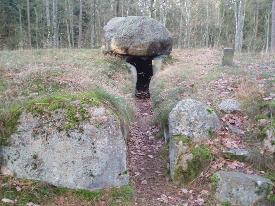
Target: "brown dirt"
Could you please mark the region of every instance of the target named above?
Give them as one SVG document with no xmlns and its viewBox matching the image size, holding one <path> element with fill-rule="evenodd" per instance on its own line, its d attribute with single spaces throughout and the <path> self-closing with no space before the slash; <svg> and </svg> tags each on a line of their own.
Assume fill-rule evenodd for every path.
<svg viewBox="0 0 275 206">
<path fill-rule="evenodd" d="M 170 181 L 167 173 L 168 171 L 167 167 L 168 159 L 167 160 L 168 152 L 164 140 L 156 137 L 156 135 L 159 131 L 159 127 L 153 124 L 153 115 L 151 103 L 149 99 L 137 99 L 136 101 L 137 113 L 135 122 L 131 124 L 130 131 L 130 135 L 128 141 L 128 149 L 129 153 L 128 158 L 131 180 L 136 189 L 136 194 L 135 205 L 148 205 L 152 206 L 157 205 L 176 205 L 185 199 L 184 195 L 181 193 L 181 189 Z"/>
</svg>

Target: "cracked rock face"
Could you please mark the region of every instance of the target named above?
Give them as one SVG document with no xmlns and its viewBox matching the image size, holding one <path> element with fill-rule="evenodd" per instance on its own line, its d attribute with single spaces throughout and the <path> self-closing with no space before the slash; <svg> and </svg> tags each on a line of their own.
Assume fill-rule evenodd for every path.
<svg viewBox="0 0 275 206">
<path fill-rule="evenodd" d="M 179 102 L 178 103 L 169 114 L 169 129 L 170 137 L 177 135 L 182 135 L 193 139 L 192 141 L 199 141 L 207 139 L 212 135 L 212 133 L 220 129 L 221 125 L 218 117 L 214 111 L 206 105 L 198 101 L 191 99 L 187 99 Z"/>
<path fill-rule="evenodd" d="M 168 30 L 159 22 L 151 18 L 143 16 L 130 16 L 126 17 L 117 17 L 110 20 L 104 28 L 104 34 L 102 50 L 106 53 L 114 53 L 123 55 L 136 56 L 150 56 L 169 55 L 172 50 L 172 38 Z"/>
<path fill-rule="evenodd" d="M 254 175 L 249 175 L 239 172 L 230 172 L 220 171 L 215 174 L 218 180 L 217 184 L 216 193 L 215 195 L 218 200 L 223 203 L 227 202 L 233 205 L 251 206 L 266 198 L 268 192 L 270 187 L 272 187 L 272 182 L 269 180 L 260 176 Z"/>
<path fill-rule="evenodd" d="M 9 146 L 1 148 L 1 153 L 3 164 L 1 170 L 16 176 L 16 177 L 44 181 L 57 186 L 72 188 L 97 189 L 127 185 L 129 180 L 126 162 L 126 144 L 121 129 L 120 120 L 111 112 L 103 107 L 89 107 L 87 110 L 89 114 L 89 119 L 81 122 L 77 128 L 66 130 L 62 129 L 66 117 L 62 109 L 56 111 L 50 116 L 45 115 L 33 116 L 31 113 L 23 112 L 20 118 L 17 131 L 10 137 L 10 142 Z"/>
</svg>

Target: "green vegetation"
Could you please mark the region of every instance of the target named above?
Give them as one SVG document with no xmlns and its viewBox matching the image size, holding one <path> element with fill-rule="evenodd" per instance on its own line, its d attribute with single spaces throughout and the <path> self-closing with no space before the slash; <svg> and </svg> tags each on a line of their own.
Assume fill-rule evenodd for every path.
<svg viewBox="0 0 275 206">
<path fill-rule="evenodd" d="M 129 205 L 133 200 L 134 196 L 134 188 L 131 186 L 124 186 L 126 187 L 118 188 L 120 189 L 115 188 L 111 190 L 111 195 L 113 200 L 113 204 L 111 205 L 117 205 L 115 204 L 121 202 L 125 205 Z"/>
<path fill-rule="evenodd" d="M 178 181 L 184 184 L 188 184 L 191 181 L 198 177 L 202 170 L 211 162 L 213 158 L 213 154 L 212 153 L 206 146 L 202 145 L 198 146 L 194 146 L 191 150 L 192 156 L 193 154 L 193 158 L 192 160 L 188 162 L 188 166 L 187 170 L 183 170 L 182 167 L 178 167 L 175 171 L 174 180 Z"/>
<path fill-rule="evenodd" d="M 8 139 L 12 133 L 16 130 L 16 128 L 20 115 L 24 108 L 29 112 L 36 116 L 43 115 L 51 115 L 51 113 L 59 109 L 63 109 L 65 111 L 66 119 L 66 123 L 63 129 L 68 130 L 72 129 L 77 128 L 79 124 L 89 118 L 89 114 L 87 108 L 89 105 L 96 106 L 103 104 L 107 107 L 111 109 L 120 119 L 124 124 L 128 124 L 133 117 L 133 111 L 123 98 L 114 96 L 109 94 L 101 89 L 98 88 L 88 93 L 73 94 L 57 94 L 28 101 L 24 106 L 13 106 L 5 110 L 0 113 L 0 145 L 8 145 Z"/>
<path fill-rule="evenodd" d="M 87 201 L 93 201 L 91 202 L 99 201 L 102 197 L 104 194 L 103 190 L 102 192 L 101 190 L 92 192 L 87 190 L 81 189 L 80 190 L 76 190 L 74 193 L 77 197 L 83 199 Z"/>
<path fill-rule="evenodd" d="M 231 203 L 229 202 L 224 202 L 223 201 L 222 206 L 231 206 Z"/>
<path fill-rule="evenodd" d="M 18 121 L 22 111 L 22 108 L 18 106 L 14 106 L 14 105 L 6 109 L 1 111 L 0 109 L 0 146 L 4 146 L 8 144 L 8 140 L 11 134 L 16 131 Z"/>
<path fill-rule="evenodd" d="M 215 175 L 212 175 L 211 179 L 211 183 L 214 188 L 216 189 L 220 180 L 220 178 L 217 174 L 213 174 Z"/>
<path fill-rule="evenodd" d="M 266 175 L 265 174 L 266 178 L 267 178 L 271 180 L 271 181 L 275 183 L 275 171 L 268 171 Z"/>
<path fill-rule="evenodd" d="M 207 111 L 209 114 L 213 114 L 214 112 L 214 110 L 210 108 L 208 108 Z"/>
<path fill-rule="evenodd" d="M 274 185 L 270 185 L 267 189 L 266 194 L 267 192 L 267 198 L 268 202 L 272 203 L 273 205 L 275 202 L 275 186 Z"/>
<path fill-rule="evenodd" d="M 192 141 L 191 140 L 189 137 L 182 135 L 174 135 L 173 138 L 174 139 L 179 142 L 181 141 L 183 144 L 188 144 Z"/>
<path fill-rule="evenodd" d="M 47 205 L 51 205 L 57 200 L 61 197 L 64 199 L 71 199 L 71 201 L 75 202 L 75 205 L 79 205 L 85 203 L 85 205 L 93 205 L 102 200 L 109 203 L 108 205 L 132 205 L 134 194 L 134 188 L 131 186 L 125 186 L 120 188 L 116 188 L 109 190 L 104 190 L 90 191 L 82 189 L 76 190 L 52 186 L 48 184 L 36 181 L 25 180 L 8 177 L 0 177 L 0 182 L 2 186 L 0 189 L 0 199 L 6 198 L 12 200 L 18 200 L 16 205 L 25 206 L 27 203 L 31 202 L 35 204 Z M 17 189 L 19 186 L 20 190 Z"/>
<path fill-rule="evenodd" d="M 59 82 L 58 77 L 59 77 L 64 73 L 60 71 L 56 69 L 57 70 L 52 71 L 48 71 L 41 73 L 34 74 L 27 78 L 23 83 L 22 95 L 27 96 L 33 94 L 41 95 L 46 94 L 52 94 L 57 92 L 60 91 L 68 86 L 66 83 L 63 83 Z"/>
<path fill-rule="evenodd" d="M 124 121 L 128 122 L 132 119 L 133 111 L 129 106 L 124 99 L 109 94 L 101 89 L 97 88 L 92 92 L 73 95 L 56 95 L 32 101 L 28 103 L 27 108 L 28 111 L 35 115 L 45 114 L 49 112 L 54 111 L 58 109 L 64 109 L 66 114 L 67 120 L 66 129 L 72 129 L 76 127 L 79 123 L 88 119 L 89 117 L 87 110 L 85 107 L 85 105 L 99 106 L 101 103 L 105 105 L 111 109 Z"/>
</svg>

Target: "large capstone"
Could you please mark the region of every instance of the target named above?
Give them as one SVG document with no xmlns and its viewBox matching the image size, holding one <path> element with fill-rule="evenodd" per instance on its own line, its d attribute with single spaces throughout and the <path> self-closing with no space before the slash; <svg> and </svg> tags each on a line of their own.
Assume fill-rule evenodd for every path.
<svg viewBox="0 0 275 206">
<path fill-rule="evenodd" d="M 239 172 L 231 172 L 221 171 L 214 174 L 215 183 L 217 187 L 215 196 L 217 200 L 223 203 L 227 203 L 231 205 L 240 205 L 244 206 L 261 205 L 267 205 L 258 203 L 265 199 L 272 189 L 273 186 L 271 180 L 255 175 L 249 175 Z"/>
<path fill-rule="evenodd" d="M 208 106 L 196 100 L 190 99 L 186 99 L 177 103 L 177 104 L 169 114 L 169 137 L 176 136 L 184 136 L 192 139 L 198 142 L 207 139 L 213 135 L 216 131 L 220 129 L 221 125 L 218 117 L 214 111 Z"/>
<path fill-rule="evenodd" d="M 114 53 L 123 55 L 136 56 L 150 56 L 169 55 L 172 49 L 172 38 L 168 30 L 159 22 L 151 18 L 143 16 L 130 16 L 126 17 L 117 17 L 110 20 L 104 28 L 104 34 L 102 50 L 106 53 Z"/>
<path fill-rule="evenodd" d="M 34 114 L 30 112 L 23 112 L 20 118 L 17 131 L 10 137 L 9 145 L 1 148 L 1 152 L 2 164 L 1 171 L 9 175 L 15 175 L 16 177 L 44 181 L 57 186 L 72 188 L 99 189 L 127 185 L 129 180 L 126 162 L 126 145 L 124 137 L 122 133 L 120 120 L 112 111 L 104 107 L 79 105 L 72 104 L 67 112 L 64 108 L 42 114 Z M 76 128 L 72 120 L 78 117 L 72 117 L 72 115 L 80 115 L 87 117 L 82 122 L 78 122 Z M 70 115 L 71 121 L 67 120 Z M 79 111 L 75 114 L 72 111 Z"/>
</svg>

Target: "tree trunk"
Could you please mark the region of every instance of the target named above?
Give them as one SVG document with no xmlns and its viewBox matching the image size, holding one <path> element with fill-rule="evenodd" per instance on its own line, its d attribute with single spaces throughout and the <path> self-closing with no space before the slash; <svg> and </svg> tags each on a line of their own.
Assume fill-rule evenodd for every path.
<svg viewBox="0 0 275 206">
<path fill-rule="evenodd" d="M 47 47 L 50 47 L 52 44 L 52 39 L 51 41 L 52 36 L 51 31 L 51 26 L 50 13 L 49 4 L 49 0 L 45 0 L 46 15 L 47 31 Z"/>
<path fill-rule="evenodd" d="M 93 10 L 92 14 L 91 29 L 92 27 L 91 32 L 91 43 L 93 48 L 97 47 L 96 46 L 97 41 L 96 36 L 97 38 L 96 33 L 96 4 L 97 4 L 96 0 L 91 0 L 93 1 L 92 4 L 92 9 L 93 7 L 92 12 Z"/>
<path fill-rule="evenodd" d="M 154 18 L 154 9 L 155 11 L 154 6 L 155 1 L 153 0 L 151 0 L 150 3 L 150 17 L 153 18 Z"/>
<path fill-rule="evenodd" d="M 180 23 L 179 27 L 180 25 L 179 32 L 179 38 L 178 47 L 181 48 L 183 47 L 183 20 L 184 8 L 182 4 L 180 4 L 181 11 L 180 16 Z"/>
<path fill-rule="evenodd" d="M 19 48 L 22 49 L 23 47 L 23 33 L 22 18 L 22 13 L 21 4 L 18 5 L 19 15 L 19 23 L 20 35 L 19 39 L 20 37 L 19 42 Z"/>
<path fill-rule="evenodd" d="M 273 0 L 272 5 L 272 24 L 271 39 L 271 51 L 274 52 L 275 52 L 275 0 Z"/>
<path fill-rule="evenodd" d="M 59 44 L 58 37 L 58 32 L 57 17 L 57 0 L 53 0 L 53 6 L 52 13 L 53 21 L 52 19 L 53 23 L 53 46 L 56 48 L 58 48 Z"/>
<path fill-rule="evenodd" d="M 238 0 L 240 1 L 235 1 L 235 51 L 240 52 L 241 52 L 243 43 L 243 31 L 245 15 L 245 0 Z"/>
<path fill-rule="evenodd" d="M 269 39 L 270 35 L 269 37 L 270 31 L 270 14 L 269 12 L 266 16 L 266 53 L 268 53 L 269 49 Z"/>
<path fill-rule="evenodd" d="M 31 30 L 30 15 L 30 2 L 31 1 L 27 0 L 27 14 L 28 28 L 28 47 L 31 48 L 31 40 L 32 42 L 31 37 Z"/>
<path fill-rule="evenodd" d="M 71 39 L 71 44 L 74 49 L 75 42 L 74 35 L 74 26 L 73 13 L 73 9 L 71 4 L 71 0 L 68 0 L 68 4 L 69 16 L 69 20 Z"/>
<path fill-rule="evenodd" d="M 206 0 L 206 11 L 207 15 L 206 20 L 206 29 L 205 33 L 206 31 L 205 37 L 206 35 L 206 39 L 205 40 L 207 41 L 205 41 L 207 49 L 209 46 L 209 2 L 208 1 L 210 0 Z"/>
<path fill-rule="evenodd" d="M 40 48 L 39 47 L 38 39 L 40 38 L 38 38 L 39 24 L 38 15 L 36 7 L 34 9 L 36 22 L 35 25 L 35 37 L 36 45 L 36 49 Z"/>
<path fill-rule="evenodd" d="M 115 13 L 116 11 L 115 16 L 118 17 L 120 16 L 120 0 L 116 0 L 116 6 Z"/>
<path fill-rule="evenodd" d="M 79 0 L 79 4 L 80 8 L 79 13 L 80 11 L 79 16 L 79 24 L 78 28 L 79 28 L 78 45 L 78 48 L 81 48 L 82 46 L 82 25 L 83 11 L 83 7 L 82 0 Z"/>
<path fill-rule="evenodd" d="M 69 48 L 71 48 L 71 39 L 70 24 L 70 15 L 69 4 L 68 0 L 65 0 L 65 6 L 66 20 L 65 19 L 66 23 L 66 27 L 67 39 Z"/>
</svg>

